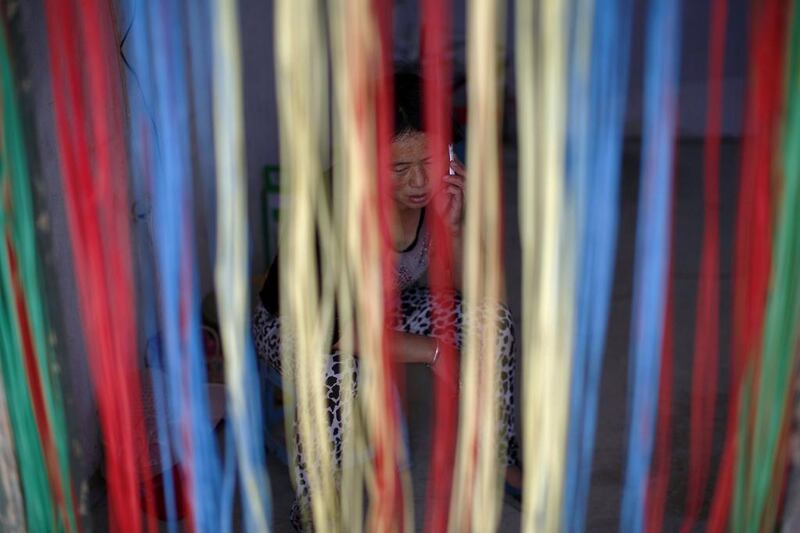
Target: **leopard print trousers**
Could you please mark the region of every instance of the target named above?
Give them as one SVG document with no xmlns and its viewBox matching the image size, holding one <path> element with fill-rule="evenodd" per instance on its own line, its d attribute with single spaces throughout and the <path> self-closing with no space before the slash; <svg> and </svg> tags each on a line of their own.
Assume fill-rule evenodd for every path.
<svg viewBox="0 0 800 533">
<path fill-rule="evenodd" d="M 401 291 L 399 302 L 399 312 L 395 327 L 396 331 L 425 336 L 436 336 L 461 350 L 464 320 L 460 295 L 455 295 L 455 306 L 445 311 L 443 303 L 436 300 L 427 287 L 415 285 Z M 500 303 L 492 310 L 497 316 L 497 353 L 500 370 L 500 401 L 501 411 L 500 422 L 504 440 L 503 452 L 509 465 L 519 465 L 519 448 L 515 432 L 514 390 L 516 369 L 514 324 L 509 309 Z M 337 464 L 341 463 L 344 420 L 342 416 L 341 396 L 345 369 L 338 350 L 328 356 L 325 378 L 328 406 L 330 434 Z M 254 314 L 252 326 L 257 354 L 280 373 L 281 369 L 280 338 L 280 321 L 259 303 Z M 299 531 L 301 527 L 300 508 L 309 509 L 309 487 L 306 472 L 306 461 L 296 437 L 295 456 L 296 471 L 294 475 L 298 499 L 292 507 L 292 523 Z M 356 358 L 351 383 L 358 384 L 358 366 Z M 446 337 L 449 331 L 452 338 Z"/>
</svg>

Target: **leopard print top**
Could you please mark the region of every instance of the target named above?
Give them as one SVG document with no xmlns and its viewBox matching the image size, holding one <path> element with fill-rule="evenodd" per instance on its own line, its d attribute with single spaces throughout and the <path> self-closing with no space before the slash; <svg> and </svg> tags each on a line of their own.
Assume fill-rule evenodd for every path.
<svg viewBox="0 0 800 533">
<path fill-rule="evenodd" d="M 424 224 L 425 210 L 422 212 L 414 241 L 404 250 L 397 252 L 397 258 L 395 266 L 397 278 L 398 287 L 401 291 L 415 284 L 423 277 L 427 270 L 429 262 L 430 234 L 426 224 Z"/>
</svg>

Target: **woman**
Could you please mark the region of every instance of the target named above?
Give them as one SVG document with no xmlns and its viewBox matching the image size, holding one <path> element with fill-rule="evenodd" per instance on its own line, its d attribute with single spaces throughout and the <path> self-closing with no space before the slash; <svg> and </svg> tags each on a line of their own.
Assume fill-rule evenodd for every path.
<svg viewBox="0 0 800 533">
<path fill-rule="evenodd" d="M 429 173 L 429 159 L 423 125 L 420 78 L 412 74 L 396 74 L 395 79 L 395 133 L 391 146 L 395 216 L 393 231 L 399 304 L 399 311 L 393 341 L 393 356 L 398 362 L 427 364 L 435 369 L 440 349 L 438 342 L 449 342 L 460 350 L 462 346 L 462 317 L 460 296 L 456 294 L 456 307 L 446 311 L 435 302 L 428 287 L 423 284 L 428 270 L 431 239 L 425 216 L 434 194 Z M 514 382 L 516 370 L 514 328 L 509 310 L 504 306 L 498 306 L 498 360 L 502 378 L 500 403 L 502 408 L 501 420 L 506 444 L 504 451 L 507 458 L 506 485 L 518 495 L 521 478 L 518 462 L 518 449 L 514 427 Z M 280 372 L 280 340 L 277 269 L 273 266 L 262 290 L 253 320 L 253 329 L 257 353 Z M 464 185 L 467 171 L 458 160 L 451 162 L 452 175 L 443 176 L 445 186 L 441 193 L 449 194 L 448 211 L 445 216 L 452 232 L 456 264 L 454 282 L 460 279 L 460 243 Z M 340 394 L 343 376 L 339 350 L 334 347 L 327 363 L 326 379 L 330 427 L 337 463 L 341 460 L 342 430 Z M 302 451 L 297 451 L 296 475 L 298 498 L 292 510 L 292 524 L 300 529 L 299 506 L 308 506 L 308 488 Z M 444 335 L 448 331 L 454 332 L 449 339 Z"/>
</svg>

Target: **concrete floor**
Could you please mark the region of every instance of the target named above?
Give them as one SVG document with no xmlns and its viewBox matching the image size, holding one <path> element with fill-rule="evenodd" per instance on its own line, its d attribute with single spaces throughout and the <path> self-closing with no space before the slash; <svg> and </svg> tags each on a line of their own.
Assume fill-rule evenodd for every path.
<svg viewBox="0 0 800 533">
<path fill-rule="evenodd" d="M 592 478 L 588 526 L 589 531 L 612 531 L 618 528 L 625 449 L 628 338 L 632 292 L 638 169 L 638 142 L 626 146 L 624 163 L 617 265 L 603 372 L 597 441 Z M 680 144 L 676 159 L 672 287 L 673 307 L 673 382 L 671 468 L 666 510 L 664 531 L 678 531 L 684 508 L 688 463 L 690 399 L 696 294 L 703 223 L 703 209 L 702 142 L 685 142 Z M 729 142 L 722 146 L 720 246 L 720 388 L 715 415 L 712 480 L 721 451 L 721 440 L 725 427 L 728 342 L 730 331 L 732 232 L 735 207 L 738 161 L 738 143 Z"/>
</svg>

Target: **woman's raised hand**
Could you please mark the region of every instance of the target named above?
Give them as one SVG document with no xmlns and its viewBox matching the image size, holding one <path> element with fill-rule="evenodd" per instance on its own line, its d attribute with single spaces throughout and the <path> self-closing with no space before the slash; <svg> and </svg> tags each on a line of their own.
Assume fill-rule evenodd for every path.
<svg viewBox="0 0 800 533">
<path fill-rule="evenodd" d="M 445 220 L 453 232 L 456 232 L 460 230 L 463 220 L 464 208 L 464 190 L 466 175 L 466 170 L 463 164 L 455 157 L 450 163 L 450 167 L 454 173 L 446 175 L 442 178 L 444 183 L 443 190 L 448 195 L 447 208 L 445 215 Z"/>
</svg>

